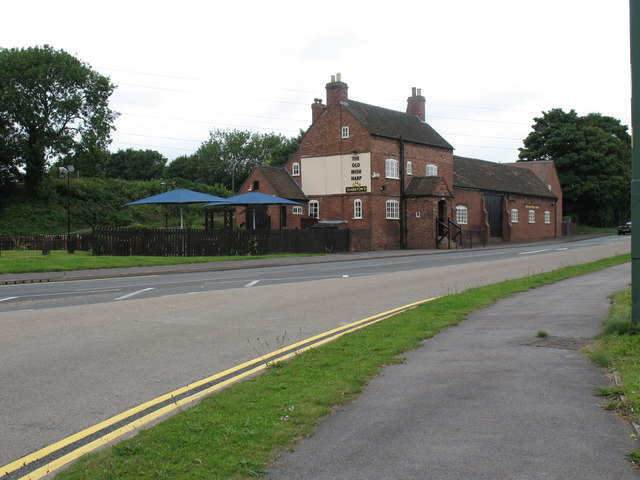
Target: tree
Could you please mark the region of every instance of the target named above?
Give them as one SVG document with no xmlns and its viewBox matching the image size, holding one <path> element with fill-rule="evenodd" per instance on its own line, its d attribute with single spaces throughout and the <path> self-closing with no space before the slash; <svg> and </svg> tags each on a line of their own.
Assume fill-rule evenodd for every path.
<svg viewBox="0 0 640 480">
<path fill-rule="evenodd" d="M 164 177 L 167 160 L 163 155 L 156 151 L 152 150 L 141 150 L 127 149 L 125 150 L 119 150 L 115 153 L 110 154 L 105 163 L 104 171 L 107 178 L 118 178 L 126 180 L 144 180 L 159 179 Z"/>
<path fill-rule="evenodd" d="M 178 177 L 211 185 L 219 184 L 232 191 L 236 190 L 246 179 L 253 168 L 258 165 L 280 166 L 299 148 L 299 138 L 291 139 L 273 133 L 264 134 L 247 131 L 216 129 L 210 133 L 210 138 L 201 145 L 193 155 L 176 158 L 167 168 L 167 176 L 173 178 Z"/>
<path fill-rule="evenodd" d="M 0 49 L 0 123 L 11 126 L 2 133 L 2 141 L 14 146 L 16 163 L 25 169 L 25 183 L 32 190 L 40 184 L 49 161 L 73 155 L 81 151 L 94 151 L 106 149 L 116 115 L 108 106 L 108 100 L 114 88 L 109 79 L 92 70 L 89 66 L 62 50 L 54 50 L 50 45 L 21 49 Z"/>
<path fill-rule="evenodd" d="M 610 226 L 628 217 L 630 212 L 631 152 L 631 140 L 627 126 L 621 125 L 619 120 L 595 112 L 581 117 L 573 110 L 567 113 L 560 109 L 553 109 L 534 119 L 533 130 L 524 141 L 524 148 L 520 148 L 519 161 L 553 160 L 557 169 L 562 188 L 565 214 L 571 215 L 584 223 L 594 226 Z"/>
</svg>

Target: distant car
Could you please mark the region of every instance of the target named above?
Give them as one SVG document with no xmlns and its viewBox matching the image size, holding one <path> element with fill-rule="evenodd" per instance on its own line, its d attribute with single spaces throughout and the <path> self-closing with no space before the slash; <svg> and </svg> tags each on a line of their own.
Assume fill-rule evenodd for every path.
<svg viewBox="0 0 640 480">
<path fill-rule="evenodd" d="M 619 226 L 618 227 L 618 235 L 631 234 L 631 228 L 632 222 L 628 222 L 624 224 Z"/>
</svg>

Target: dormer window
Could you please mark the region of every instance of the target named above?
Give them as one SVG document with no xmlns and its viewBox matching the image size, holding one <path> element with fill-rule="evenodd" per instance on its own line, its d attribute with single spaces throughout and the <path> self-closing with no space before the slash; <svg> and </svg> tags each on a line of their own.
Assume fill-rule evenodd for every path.
<svg viewBox="0 0 640 480">
<path fill-rule="evenodd" d="M 349 127 L 347 126 L 342 126 L 341 131 L 341 138 L 343 138 L 344 139 L 349 138 Z"/>
</svg>

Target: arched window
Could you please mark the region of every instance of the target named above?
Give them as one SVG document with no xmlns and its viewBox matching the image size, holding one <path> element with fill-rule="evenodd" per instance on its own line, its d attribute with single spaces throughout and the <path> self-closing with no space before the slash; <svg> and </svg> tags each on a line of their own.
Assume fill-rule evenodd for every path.
<svg viewBox="0 0 640 480">
<path fill-rule="evenodd" d="M 399 202 L 395 200 L 388 200 L 386 203 L 386 219 L 399 219 Z"/>
<path fill-rule="evenodd" d="M 300 174 L 300 164 L 296 162 L 292 164 L 292 175 L 295 176 L 299 176 Z"/>
<path fill-rule="evenodd" d="M 406 167 L 406 171 L 407 175 L 412 175 L 412 163 L 411 161 L 407 161 Z"/>
<path fill-rule="evenodd" d="M 386 159 L 385 164 L 385 174 L 386 178 L 399 179 L 399 164 L 398 160 L 392 159 Z"/>
<path fill-rule="evenodd" d="M 518 209 L 514 209 L 511 209 L 511 223 L 518 223 Z"/>
<path fill-rule="evenodd" d="M 468 211 L 467 207 L 462 205 L 458 205 L 455 209 L 456 223 L 461 224 L 465 224 L 465 226 L 468 222 Z"/>
<path fill-rule="evenodd" d="M 360 199 L 354 199 L 353 205 L 354 207 L 353 219 L 362 219 L 362 200 Z"/>
<path fill-rule="evenodd" d="M 550 211 L 545 211 L 544 214 L 544 223 L 546 224 L 550 224 L 551 222 L 551 215 Z"/>
<path fill-rule="evenodd" d="M 319 218 L 319 202 L 315 200 L 311 200 L 308 205 L 308 209 L 309 215 L 310 217 Z"/>
<path fill-rule="evenodd" d="M 536 222 L 535 214 L 535 210 L 531 209 L 528 212 L 528 223 L 533 224 L 537 223 Z"/>
<path fill-rule="evenodd" d="M 426 167 L 426 176 L 437 176 L 438 174 L 438 170 L 437 166 L 432 164 L 428 164 Z"/>
</svg>

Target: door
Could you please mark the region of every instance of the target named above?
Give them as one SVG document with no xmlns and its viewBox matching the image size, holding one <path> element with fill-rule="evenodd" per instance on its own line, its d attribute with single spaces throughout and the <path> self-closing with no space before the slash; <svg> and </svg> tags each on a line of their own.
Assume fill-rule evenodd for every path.
<svg viewBox="0 0 640 480">
<path fill-rule="evenodd" d="M 485 194 L 485 202 L 488 218 L 490 232 L 489 233 L 491 238 L 503 237 L 503 211 L 502 207 L 503 203 L 503 195 Z"/>
<path fill-rule="evenodd" d="M 447 218 L 446 207 L 447 205 L 445 200 L 440 200 L 438 204 L 438 218 L 439 222 L 438 225 L 438 236 L 442 238 L 445 234 L 445 226 L 447 223 Z"/>
</svg>

